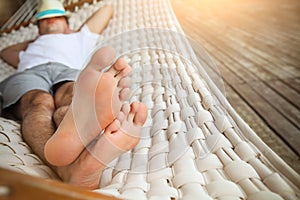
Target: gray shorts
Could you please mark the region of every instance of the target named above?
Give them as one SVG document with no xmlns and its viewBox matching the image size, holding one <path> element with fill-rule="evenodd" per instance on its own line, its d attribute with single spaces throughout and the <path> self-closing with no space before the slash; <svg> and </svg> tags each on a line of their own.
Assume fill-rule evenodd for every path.
<svg viewBox="0 0 300 200">
<path fill-rule="evenodd" d="M 2 109 L 6 108 L 14 104 L 27 92 L 33 90 L 40 90 L 48 92 L 51 94 L 53 93 L 53 86 L 58 83 L 66 81 L 75 81 L 79 74 L 80 70 L 72 69 L 66 66 L 59 63 L 55 63 L 51 62 L 51 63 L 42 64 L 18 73 L 14 74 L 6 79 L 0 83 L 0 91 L 2 95 Z"/>
</svg>

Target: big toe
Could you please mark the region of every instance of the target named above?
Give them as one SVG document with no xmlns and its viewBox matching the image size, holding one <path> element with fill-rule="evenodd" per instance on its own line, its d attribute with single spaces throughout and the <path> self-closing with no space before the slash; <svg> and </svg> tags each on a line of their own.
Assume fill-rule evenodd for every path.
<svg viewBox="0 0 300 200">
<path fill-rule="evenodd" d="M 142 103 L 138 102 L 133 102 L 131 105 L 131 114 L 133 117 L 133 123 L 137 126 L 143 126 L 147 118 L 148 111 L 146 105 Z"/>
<path fill-rule="evenodd" d="M 115 49 L 109 46 L 107 46 L 99 49 L 95 52 L 91 58 L 89 65 L 92 66 L 97 70 L 101 70 L 105 69 L 105 68 L 113 63 L 116 53 Z"/>
</svg>

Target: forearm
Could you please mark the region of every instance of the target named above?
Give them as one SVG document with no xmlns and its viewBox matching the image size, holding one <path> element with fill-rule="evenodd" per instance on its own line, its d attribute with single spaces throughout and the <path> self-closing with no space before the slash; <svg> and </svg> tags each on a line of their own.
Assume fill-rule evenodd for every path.
<svg viewBox="0 0 300 200">
<path fill-rule="evenodd" d="M 17 68 L 19 61 L 18 55 L 14 52 L 13 53 L 10 49 L 6 48 L 7 49 L 3 49 L 0 53 L 0 57 L 7 63 L 15 68 Z"/>
<path fill-rule="evenodd" d="M 98 10 L 88 19 L 86 23 L 89 28 L 91 32 L 98 33 L 98 34 L 102 33 L 104 29 L 105 29 L 113 15 L 113 6 L 109 5 L 103 7 Z"/>
<path fill-rule="evenodd" d="M 0 57 L 6 62 L 15 68 L 17 68 L 19 61 L 19 55 L 20 51 L 21 51 L 25 50 L 30 42 L 33 42 L 31 41 L 27 41 L 25 42 L 16 44 L 8 47 L 4 49 L 0 52 Z"/>
</svg>

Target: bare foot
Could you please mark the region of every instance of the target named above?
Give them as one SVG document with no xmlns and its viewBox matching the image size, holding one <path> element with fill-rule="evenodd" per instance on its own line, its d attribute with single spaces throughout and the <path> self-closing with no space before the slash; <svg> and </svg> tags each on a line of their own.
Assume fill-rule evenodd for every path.
<svg viewBox="0 0 300 200">
<path fill-rule="evenodd" d="M 64 166 L 73 162 L 90 142 L 101 133 L 102 130 L 114 120 L 119 113 L 123 102 L 125 100 L 129 97 L 130 89 L 129 90 L 130 79 L 128 78 L 131 68 L 126 64 L 124 60 L 119 59 L 109 68 L 107 72 L 102 72 L 100 71 L 112 63 L 115 55 L 115 50 L 109 47 L 103 47 L 95 53 L 86 67 L 80 74 L 75 84 L 74 95 L 70 106 L 64 118 L 51 138 L 46 143 L 44 152 L 47 160 L 50 164 L 57 166 Z"/>
<path fill-rule="evenodd" d="M 75 185 L 92 189 L 97 189 L 100 180 L 102 172 L 111 161 L 125 152 L 135 147 L 139 140 L 141 129 L 147 117 L 147 109 L 144 104 L 135 102 L 130 105 L 124 105 L 117 119 L 109 125 L 99 139 L 95 139 L 87 149 L 85 149 L 76 161 L 70 165 L 65 167 L 58 167 L 58 173 L 64 181 Z"/>
</svg>

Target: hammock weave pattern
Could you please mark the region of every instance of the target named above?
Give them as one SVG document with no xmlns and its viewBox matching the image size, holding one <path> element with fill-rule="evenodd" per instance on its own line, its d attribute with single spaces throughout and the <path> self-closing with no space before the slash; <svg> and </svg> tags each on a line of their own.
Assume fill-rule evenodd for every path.
<svg viewBox="0 0 300 200">
<path fill-rule="evenodd" d="M 117 49 L 118 55 L 124 58 L 133 68 L 132 77 L 132 93 L 129 101 L 140 101 L 148 105 L 148 117 L 145 125 L 142 130 L 140 142 L 133 150 L 125 153 L 110 163 L 103 173 L 98 192 L 126 199 L 247 199 L 251 200 L 264 199 L 299 199 L 300 176 L 270 150 L 235 112 L 222 94 L 211 80 L 197 59 L 172 10 L 171 3 L 167 0 L 118 0 L 113 2 L 107 1 L 102 1 L 93 5 L 87 5 L 71 15 L 70 22 L 71 28 L 76 28 L 98 8 L 107 3 L 113 3 L 115 7 L 113 18 L 99 40 L 99 46 L 110 45 Z M 29 147 L 22 139 L 19 123 L 1 117 L 0 122 L 0 167 L 40 177 L 56 179 L 55 173 L 33 154 Z M 33 25 L 2 36 L 0 40 L 0 49 L 15 43 L 35 38 L 37 34 L 37 28 Z M 15 71 L 1 60 L 0 73 L 1 81 Z"/>
</svg>

